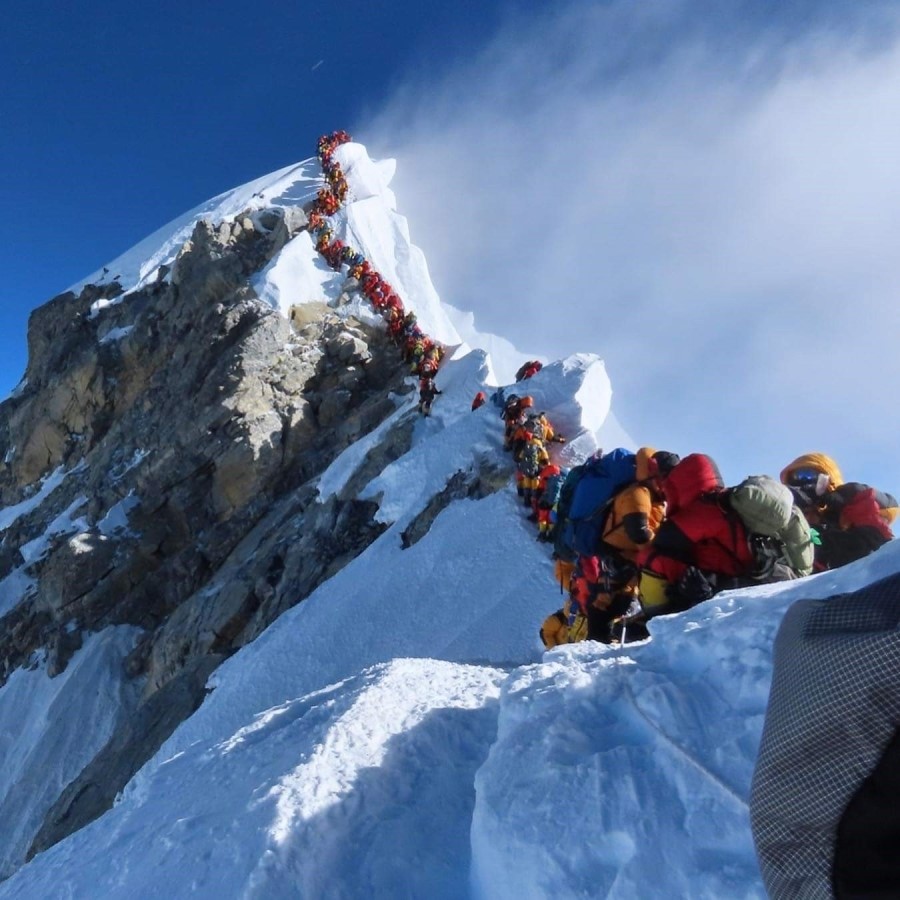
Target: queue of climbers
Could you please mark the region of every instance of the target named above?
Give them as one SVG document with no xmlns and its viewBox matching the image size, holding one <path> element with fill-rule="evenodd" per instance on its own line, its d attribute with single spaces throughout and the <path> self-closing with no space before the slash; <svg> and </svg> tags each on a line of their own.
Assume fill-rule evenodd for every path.
<svg viewBox="0 0 900 900">
<path fill-rule="evenodd" d="M 834 459 L 818 452 L 800 455 L 781 471 L 779 479 L 755 475 L 727 488 L 713 459 L 702 453 L 680 456 L 648 447 L 599 452 L 568 471 L 552 458 L 552 444 L 565 442 L 529 395 L 508 395 L 501 389 L 490 398 L 503 407 L 504 445 L 515 458 L 517 492 L 542 541 L 551 542 L 563 606 L 545 619 L 539 633 L 546 648 L 584 640 L 623 643 L 646 638 L 651 617 L 687 609 L 724 590 L 786 580 L 846 565 L 875 551 L 893 538 L 891 526 L 900 511 L 895 497 L 860 482 L 846 482 Z M 897 591 L 897 575 L 850 595 L 823 602 L 803 599 L 787 612 L 776 641 L 772 692 L 751 794 L 750 811 L 763 879 L 771 894 L 783 895 L 896 896 L 900 868 L 892 851 L 898 828 L 895 773 L 900 762 L 900 734 L 884 689 L 895 669 L 893 654 L 896 617 L 885 613 Z M 351 138 L 343 130 L 319 139 L 318 154 L 326 180 L 308 214 L 316 249 L 335 271 L 344 266 L 385 324 L 419 382 L 419 411 L 427 417 L 438 391 L 434 380 L 445 349 L 425 334 L 394 290 L 360 253 L 337 239 L 326 222 L 345 202 L 349 188 L 333 151 Z M 541 361 L 529 360 L 514 375 L 517 385 L 541 372 Z M 823 676 L 844 690 L 819 691 Z M 487 403 L 484 390 L 472 402 L 473 412 Z M 810 753 L 811 735 L 828 753 Z"/>
<path fill-rule="evenodd" d="M 676 454 L 644 447 L 634 453 L 620 448 L 605 454 L 600 451 L 568 471 L 552 460 L 550 445 L 565 442 L 530 396 L 501 393 L 504 445 L 515 458 L 517 492 L 537 528 L 539 540 L 552 543 L 556 578 L 565 597 L 563 607 L 546 618 L 539 632 L 546 647 L 588 639 L 611 642 L 646 638 L 646 621 L 656 615 L 687 609 L 726 589 L 795 578 L 843 565 L 873 552 L 893 537 L 890 525 L 900 512 L 896 498 L 862 483 L 845 481 L 835 461 L 821 453 L 804 454 L 793 461 L 775 478 L 754 475 L 735 487 L 726 487 L 713 459 L 697 452 L 680 459 Z M 385 320 L 388 332 L 419 379 L 419 412 L 428 416 L 439 390 L 434 382 L 445 348 L 425 334 L 396 292 L 361 253 L 335 237 L 327 221 L 344 204 L 350 188 L 333 152 L 352 138 L 343 130 L 319 138 L 317 153 L 326 181 L 307 212 L 316 249 L 335 271 L 344 267 L 375 311 Z M 516 373 L 517 385 L 541 372 L 542 362 L 530 359 Z M 483 390 L 472 400 L 473 411 L 487 401 Z"/>
<path fill-rule="evenodd" d="M 336 238 L 327 220 L 339 210 L 348 196 L 349 187 L 341 166 L 334 158 L 335 149 L 351 140 L 350 134 L 343 130 L 319 137 L 317 155 L 323 171 L 325 183 L 319 191 L 308 212 L 309 229 L 315 240 L 315 248 L 332 269 L 339 270 L 346 265 L 349 277 L 356 281 L 362 294 L 385 321 L 388 333 L 400 349 L 413 374 L 419 376 L 419 411 L 429 416 L 434 398 L 438 393 L 434 380 L 446 349 L 422 330 L 413 311 L 405 310 L 403 302 L 395 290 L 360 252 Z"/>
<path fill-rule="evenodd" d="M 552 524 L 538 538 L 553 540 L 556 578 L 565 597 L 563 606 L 544 620 L 539 633 L 546 648 L 587 639 L 611 643 L 647 638 L 646 622 L 656 615 L 686 610 L 723 590 L 792 579 L 843 565 L 875 551 L 893 537 L 890 526 L 900 512 L 896 498 L 862 483 L 845 483 L 836 462 L 824 454 L 812 453 L 798 457 L 781 472 L 780 479 L 753 475 L 734 487 L 726 487 L 713 459 L 697 452 L 680 459 L 676 454 L 645 447 L 635 453 L 622 449 L 595 454 L 554 486 L 555 502 L 545 520 Z"/>
<path fill-rule="evenodd" d="M 557 434 L 545 413 L 536 409 L 530 395 L 511 394 L 504 398 L 501 415 L 505 424 L 504 448 L 511 451 L 517 467 L 516 480 L 518 494 L 529 513 L 529 519 L 538 524 L 538 538 L 549 541 L 552 524 L 551 515 L 563 477 L 561 468 L 550 460 L 549 445 L 556 443 L 565 443 L 565 438 Z"/>
</svg>

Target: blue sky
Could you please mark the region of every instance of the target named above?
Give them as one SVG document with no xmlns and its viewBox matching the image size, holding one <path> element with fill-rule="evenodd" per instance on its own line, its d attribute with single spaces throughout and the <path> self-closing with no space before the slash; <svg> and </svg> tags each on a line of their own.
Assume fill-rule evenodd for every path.
<svg viewBox="0 0 900 900">
<path fill-rule="evenodd" d="M 461 59 L 521 4 L 466 1 L 431 6 L 426 14 L 411 5 L 352 1 L 339 4 L 219 2 L 212 7 L 169 0 L 145 5 L 90 1 L 70 5 L 37 0 L 5 10 L 0 46 L 4 69 L 0 108 L 4 139 L 0 144 L 0 192 L 6 212 L 0 221 L 0 264 L 5 275 L 0 308 L 0 396 L 17 383 L 26 364 L 25 332 L 28 312 L 120 254 L 171 219 L 218 193 L 313 154 L 319 134 L 350 126 L 376 108 L 402 84 L 440 69 L 442 56 Z"/>
<path fill-rule="evenodd" d="M 900 272 L 895 238 L 900 220 L 900 53 L 897 3 L 858 2 L 674 0 L 507 3 L 373 4 L 245 6 L 225 1 L 207 12 L 173 1 L 127 11 L 110 4 L 62 8 L 43 2 L 20 4 L 6 15 L 0 45 L 6 64 L 0 111 L 8 138 L 0 148 L 5 208 L 0 227 L 4 283 L 0 393 L 15 385 L 25 365 L 25 323 L 30 310 L 118 255 L 164 223 L 215 194 L 310 155 L 318 134 L 346 127 L 376 155 L 398 158 L 397 199 L 443 299 L 476 313 L 476 324 L 548 359 L 578 351 L 597 352 L 607 360 L 619 416 L 637 441 L 712 453 L 730 481 L 754 471 L 774 471 L 810 448 L 831 452 L 851 477 L 900 493 L 900 441 L 890 393 L 899 382 Z"/>
</svg>

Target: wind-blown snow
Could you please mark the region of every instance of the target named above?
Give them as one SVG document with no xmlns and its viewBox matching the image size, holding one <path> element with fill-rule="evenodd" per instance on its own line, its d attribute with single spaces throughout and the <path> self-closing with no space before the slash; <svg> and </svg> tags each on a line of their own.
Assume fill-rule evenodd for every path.
<svg viewBox="0 0 900 900">
<path fill-rule="evenodd" d="M 480 332 L 476 329 L 474 313 L 459 309 L 445 301 L 442 305 L 458 333 L 467 346 L 485 351 L 490 364 L 489 372 L 485 379 L 486 383 L 492 385 L 508 384 L 514 380 L 515 374 L 524 363 L 530 360 L 539 358 L 539 354 L 521 352 L 511 342 L 499 336 Z"/>
<path fill-rule="evenodd" d="M 461 339 L 445 311 L 431 282 L 424 254 L 410 242 L 407 220 L 395 212 L 395 200 L 387 185 L 393 174 L 393 165 L 386 167 L 373 163 L 360 144 L 344 144 L 336 150 L 334 159 L 343 167 L 350 190 L 349 201 L 334 219 L 337 236 L 362 253 L 382 276 L 398 290 L 405 306 L 415 311 L 420 325 L 426 334 L 447 345 L 459 345 Z"/>
<path fill-rule="evenodd" d="M 376 501 L 386 530 L 367 550 L 220 667 L 209 680 L 212 693 L 132 780 L 112 811 L 36 858 L 0 885 L 0 897 L 467 897 L 762 898 L 746 802 L 771 673 L 771 640 L 785 610 L 797 597 L 829 597 L 900 570 L 900 546 L 893 544 L 853 566 L 789 584 L 728 593 L 681 615 L 655 619 L 649 643 L 609 648 L 588 643 L 543 653 L 537 634 L 542 618 L 562 604 L 547 546 L 538 543 L 513 486 L 496 403 L 469 411 L 476 390 L 492 393 L 499 373 L 506 392 L 530 393 L 569 442 L 552 448 L 560 463 L 573 464 L 599 447 L 636 446 L 611 413 L 613 392 L 602 360 L 587 353 L 549 364 L 527 383 L 508 384 L 524 356 L 499 338 L 478 335 L 470 318 L 441 304 L 388 188 L 394 164 L 369 161 L 362 147 L 350 144 L 337 151 L 350 185 L 349 202 L 333 221 L 337 235 L 367 255 L 434 336 L 458 346 L 441 368 L 432 418 L 418 417 L 414 394 L 397 398 L 397 411 L 381 428 L 346 450 L 318 480 L 320 499 L 342 492 L 362 472 L 367 452 L 400 420 L 413 419 L 413 448 L 369 481 L 362 494 Z M 63 725 L 100 715 L 96 695 L 75 675 L 95 659 L 105 634 L 92 639 L 54 682 L 40 672 L 17 672 L 0 691 L 0 758 L 17 761 L 48 739 L 45 711 L 69 681 Z M 151 237 L 108 268 L 131 288 L 172 258 L 199 216 L 222 218 L 252 206 L 305 202 L 319 186 L 317 166 L 311 160 L 215 198 Z M 301 232 L 253 282 L 259 297 L 285 313 L 292 303 L 338 300 L 343 278 L 320 263 L 307 234 Z M 490 466 L 511 480 L 495 494 L 450 502 L 419 541 L 405 548 L 403 532 L 454 476 L 484 473 Z M 0 525 L 35 507 L 52 489 L 50 479 L 29 503 L 0 512 Z M 42 762 L 49 779 L 64 781 L 69 761 L 53 755 Z M 126 499 L 103 520 L 109 530 L 127 522 Z M 42 811 L 22 794 L 18 807 L 34 824 Z M 231 575 L 227 565 L 204 590 L 212 598 Z M 96 683 L 119 691 L 118 676 L 105 673 Z M 18 720 L 29 723 L 18 743 L 9 743 Z"/>
</svg>

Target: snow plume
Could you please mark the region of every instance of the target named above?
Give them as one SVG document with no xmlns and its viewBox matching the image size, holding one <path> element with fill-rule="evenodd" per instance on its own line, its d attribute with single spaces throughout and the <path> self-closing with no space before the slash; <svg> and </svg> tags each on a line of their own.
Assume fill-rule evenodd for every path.
<svg viewBox="0 0 900 900">
<path fill-rule="evenodd" d="M 900 48 L 896 7 L 885 3 L 811 4 L 794 1 L 763 9 L 740 3 L 565 3 L 514 21 L 463 68 L 439 65 L 398 95 L 374 121 L 360 128 L 372 148 L 390 147 L 400 162 L 394 189 L 413 223 L 444 299 L 475 311 L 477 325 L 554 357 L 578 351 L 597 352 L 606 360 L 629 430 L 644 442 L 712 453 L 732 482 L 756 470 L 774 472 L 809 447 L 827 449 L 861 480 L 900 490 L 896 436 L 876 386 L 900 382 L 900 357 L 878 339 L 900 332 L 900 263 L 892 245 L 900 188 L 895 159 L 900 148 L 900 121 L 884 113 L 900 103 Z"/>
</svg>

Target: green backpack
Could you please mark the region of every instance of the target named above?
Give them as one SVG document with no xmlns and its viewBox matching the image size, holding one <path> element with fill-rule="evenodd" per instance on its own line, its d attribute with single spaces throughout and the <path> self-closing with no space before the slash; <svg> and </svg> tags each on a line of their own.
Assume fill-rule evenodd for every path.
<svg viewBox="0 0 900 900">
<path fill-rule="evenodd" d="M 754 552 L 765 552 L 771 557 L 781 557 L 798 577 L 810 574 L 813 566 L 814 548 L 809 526 L 801 511 L 796 507 L 790 489 L 779 481 L 767 475 L 750 476 L 729 491 L 730 506 L 741 519 L 749 535 Z"/>
</svg>

